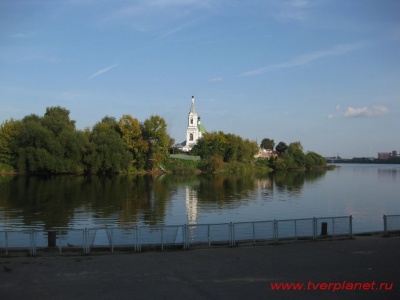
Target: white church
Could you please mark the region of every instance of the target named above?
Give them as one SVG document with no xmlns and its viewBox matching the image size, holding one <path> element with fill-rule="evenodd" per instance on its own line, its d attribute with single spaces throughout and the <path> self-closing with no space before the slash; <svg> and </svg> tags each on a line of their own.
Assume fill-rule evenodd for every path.
<svg viewBox="0 0 400 300">
<path fill-rule="evenodd" d="M 196 144 L 199 138 L 201 138 L 204 132 L 205 133 L 206 132 L 205 127 L 201 124 L 200 117 L 195 111 L 194 104 L 194 96 L 192 96 L 190 110 L 188 116 L 188 126 L 186 132 L 186 141 L 184 142 L 180 145 L 182 150 L 186 152 L 190 151 Z"/>
</svg>

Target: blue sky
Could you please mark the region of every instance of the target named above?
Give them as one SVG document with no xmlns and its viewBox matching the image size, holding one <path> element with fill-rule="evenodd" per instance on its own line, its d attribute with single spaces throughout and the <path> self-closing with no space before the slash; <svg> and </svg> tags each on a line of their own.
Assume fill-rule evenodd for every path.
<svg viewBox="0 0 400 300">
<path fill-rule="evenodd" d="M 192 95 L 195 95 L 195 107 L 208 131 L 222 131 L 260 142 L 264 138 L 273 138 L 276 143 L 301 141 L 305 151 L 315 151 L 325 156 L 357 157 L 364 156 L 376 157 L 378 152 L 400 151 L 400 1 L 394 0 L 256 0 L 243 1 L 231 0 L 4 0 L 0 2 L 0 123 L 10 118 L 19 119 L 31 113 L 43 115 L 47 106 L 59 106 L 67 108 L 78 129 L 93 125 L 107 115 L 119 118 L 124 114 L 130 114 L 142 122 L 152 115 L 160 115 L 167 121 L 169 134 L 179 143 L 185 139 L 187 120 Z"/>
</svg>

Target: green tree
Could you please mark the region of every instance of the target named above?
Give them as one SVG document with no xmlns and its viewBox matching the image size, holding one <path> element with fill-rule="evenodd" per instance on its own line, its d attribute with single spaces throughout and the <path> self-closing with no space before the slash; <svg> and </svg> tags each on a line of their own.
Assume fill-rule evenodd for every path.
<svg viewBox="0 0 400 300">
<path fill-rule="evenodd" d="M 311 169 L 315 167 L 325 167 L 326 165 L 326 160 L 320 155 L 314 152 L 310 151 L 306 153 L 305 158 L 305 166 L 307 169 Z"/>
<path fill-rule="evenodd" d="M 227 141 L 224 133 L 220 131 L 221 132 L 215 132 L 207 133 L 209 132 L 204 133 L 201 139 L 199 139 L 197 143 L 193 148 L 191 152 L 194 155 L 199 155 L 202 159 L 207 160 L 215 156 L 219 156 L 226 159 Z"/>
<path fill-rule="evenodd" d="M 280 157 L 276 159 L 273 164 L 273 168 L 278 171 L 284 171 L 288 169 L 288 167 L 286 163 L 285 159 L 284 159 Z"/>
<path fill-rule="evenodd" d="M 15 145 L 15 150 L 17 154 L 16 167 L 18 171 L 37 173 L 54 173 L 61 172 L 61 162 L 60 160 L 62 152 L 62 148 L 56 141 L 52 132 L 43 126 L 39 121 L 34 118 L 29 117 L 22 120 L 21 130 Z"/>
<path fill-rule="evenodd" d="M 246 139 L 241 143 L 241 147 L 239 148 L 239 152 L 240 154 L 238 158 L 238 161 L 243 162 L 249 162 L 253 160 L 254 159 L 254 155 L 258 152 L 259 148 L 256 142 L 255 141 L 251 141 L 247 139 Z"/>
<path fill-rule="evenodd" d="M 300 142 L 294 142 L 288 145 L 288 154 L 291 158 L 292 162 L 293 161 L 291 165 L 292 168 L 304 168 L 306 160 L 305 159 L 305 155 L 303 152 L 303 148 Z"/>
<path fill-rule="evenodd" d="M 89 172 L 106 173 L 118 173 L 122 171 L 128 171 L 132 158 L 126 148 L 123 140 L 117 130 L 118 128 L 117 123 L 115 119 L 107 116 L 94 126 L 92 133 L 90 137 L 90 141 L 92 144 L 92 151 L 87 158 L 87 168 Z"/>
<path fill-rule="evenodd" d="M 0 125 L 0 162 L 8 164 L 13 164 L 16 158 L 16 154 L 13 150 L 13 146 L 12 145 L 16 140 L 20 132 L 21 122 L 13 119 L 9 119 L 11 120 L 7 120 Z"/>
<path fill-rule="evenodd" d="M 104 132 L 110 130 L 117 132 L 118 132 L 118 124 L 115 118 L 114 117 L 106 116 L 100 121 L 101 122 L 96 123 L 92 130 L 92 133 L 97 133 Z"/>
<path fill-rule="evenodd" d="M 292 155 L 287 151 L 284 152 L 284 153 L 280 155 L 280 157 L 284 162 L 287 169 L 296 169 L 297 167 L 297 165 Z"/>
<path fill-rule="evenodd" d="M 50 107 L 46 108 L 46 112 L 41 120 L 42 125 L 50 130 L 56 137 L 60 136 L 62 132 L 68 131 L 71 132 L 75 131 L 75 121 L 69 119 L 69 110 L 66 109 L 59 106 L 55 107 Z"/>
<path fill-rule="evenodd" d="M 195 155 L 199 155 L 204 160 L 209 160 L 214 157 L 222 157 L 224 162 L 248 162 L 253 160 L 254 156 L 258 150 L 258 146 L 256 142 L 250 141 L 247 139 L 243 139 L 239 136 L 232 134 L 226 134 L 220 131 L 218 132 L 204 133 L 203 137 L 197 141 L 197 145 L 192 149 L 191 154 Z"/>
<path fill-rule="evenodd" d="M 83 170 L 82 160 L 87 142 L 84 134 L 75 130 L 75 121 L 69 120 L 69 111 L 60 107 L 51 107 L 46 109 L 46 114 L 42 117 L 35 115 L 28 115 L 21 121 L 20 132 L 14 143 L 14 150 L 17 155 L 15 166 L 19 171 L 38 173 L 74 173 Z"/>
<path fill-rule="evenodd" d="M 233 134 L 225 134 L 226 145 L 224 151 L 224 159 L 223 157 L 224 162 L 230 162 L 237 161 L 240 155 L 240 151 L 243 146 L 243 142 L 241 138 Z"/>
<path fill-rule="evenodd" d="M 141 129 L 140 122 L 135 118 L 130 115 L 124 114 L 120 119 L 117 124 L 120 133 L 124 142 L 128 149 L 133 149 L 135 145 L 134 145 L 136 140 L 142 135 L 142 131 Z"/>
<path fill-rule="evenodd" d="M 224 162 L 223 158 L 220 156 L 213 156 L 204 161 L 203 169 L 208 173 L 213 173 L 221 171 L 223 168 L 225 163 Z"/>
<path fill-rule="evenodd" d="M 148 142 L 144 140 L 143 136 L 142 129 L 140 122 L 135 118 L 130 115 L 123 115 L 118 122 L 118 130 L 121 135 L 125 145 L 132 156 L 132 166 L 138 169 L 143 169 L 145 166 L 146 159 L 149 148 Z"/>
<path fill-rule="evenodd" d="M 282 154 L 287 150 L 288 146 L 285 144 L 287 143 L 285 143 L 281 141 L 282 142 L 279 142 L 275 148 L 276 152 L 278 152 L 278 154 Z"/>
<path fill-rule="evenodd" d="M 265 138 L 261 141 L 260 147 L 264 149 L 272 149 L 270 150 L 274 149 L 275 145 L 275 143 L 273 139 Z"/>
<path fill-rule="evenodd" d="M 161 116 L 153 115 L 148 119 L 143 122 L 142 129 L 144 138 L 148 143 L 148 148 L 146 164 L 147 169 L 152 170 L 159 167 L 165 160 L 169 156 L 168 149 L 170 138 L 167 132 L 167 126 L 165 121 Z"/>
<path fill-rule="evenodd" d="M 41 121 L 44 127 L 49 129 L 54 135 L 55 140 L 60 146 L 62 150 L 58 158 L 62 164 L 57 172 L 79 172 L 83 171 L 83 159 L 89 147 L 89 142 L 87 137 L 81 132 L 76 130 L 75 125 L 75 121 L 69 118 L 70 111 L 59 106 L 54 107 L 46 108 L 46 111 Z"/>
</svg>

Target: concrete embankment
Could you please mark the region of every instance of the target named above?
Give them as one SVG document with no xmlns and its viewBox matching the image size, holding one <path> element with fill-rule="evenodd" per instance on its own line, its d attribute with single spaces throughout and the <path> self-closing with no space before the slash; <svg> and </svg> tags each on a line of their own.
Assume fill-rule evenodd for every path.
<svg viewBox="0 0 400 300">
<path fill-rule="evenodd" d="M 380 235 L 372 236 L 357 236 L 353 239 L 310 242 L 286 243 L 262 246 L 244 246 L 232 248 L 224 247 L 192 250 L 80 256 L 30 257 L 0 257 L 0 299 L 243 299 L 400 299 L 400 281 L 399 277 L 400 261 L 400 236 L 384 237 Z M 291 290 L 277 290 L 278 284 L 290 284 Z"/>
</svg>

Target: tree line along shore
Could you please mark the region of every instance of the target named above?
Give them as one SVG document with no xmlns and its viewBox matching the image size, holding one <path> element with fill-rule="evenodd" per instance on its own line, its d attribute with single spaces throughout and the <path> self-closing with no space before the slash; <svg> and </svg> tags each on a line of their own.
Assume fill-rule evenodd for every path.
<svg viewBox="0 0 400 300">
<path fill-rule="evenodd" d="M 178 148 L 174 148 L 175 141 L 167 133 L 167 124 L 163 118 L 157 115 L 152 115 L 143 122 L 128 114 L 123 115 L 118 121 L 115 117 L 106 116 L 93 126 L 80 130 L 75 127 L 75 121 L 70 119 L 68 109 L 59 106 L 47 108 L 43 116 L 32 114 L 26 116 L 21 120 L 8 119 L 0 125 L 0 173 L 33 174 L 122 174 L 142 172 L 146 173 L 165 172 L 177 173 L 216 172 L 240 172 L 253 171 L 266 172 L 297 169 L 327 168 L 326 160 L 320 155 L 311 151 L 304 153 L 301 142 L 294 142 L 287 145 L 283 142 L 277 143 L 274 154 L 266 158 L 254 158 L 260 148 L 273 149 L 275 145 L 273 140 L 266 138 L 260 144 L 230 133 L 218 132 L 206 132 L 189 153 L 183 153 Z M 178 157 L 170 154 L 181 153 Z"/>
</svg>

